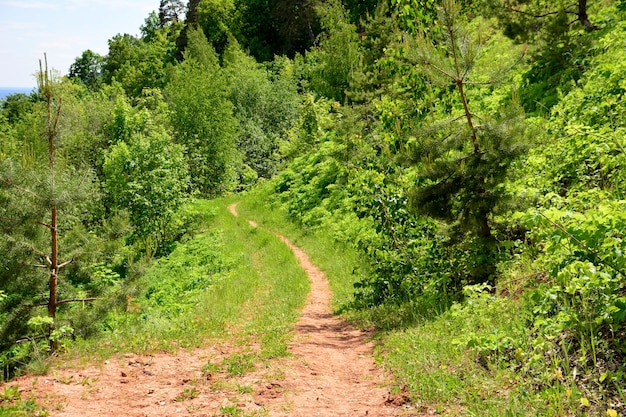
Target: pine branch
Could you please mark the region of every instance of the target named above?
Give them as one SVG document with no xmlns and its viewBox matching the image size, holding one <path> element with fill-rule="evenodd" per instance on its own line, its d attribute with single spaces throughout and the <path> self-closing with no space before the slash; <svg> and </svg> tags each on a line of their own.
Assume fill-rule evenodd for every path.
<svg viewBox="0 0 626 417">
<path fill-rule="evenodd" d="M 34 246 L 31 244 L 27 244 L 23 242 L 22 241 L 23 246 L 24 246 L 36 254 L 44 258 L 49 262 L 51 262 L 48 254 L 38 249 Z M 19 243 L 20 242 L 14 239 L 13 240 L 14 242 L 18 242 Z"/>
<path fill-rule="evenodd" d="M 37 221 L 36 223 L 35 221 L 35 224 L 43 226 L 51 230 L 52 228 L 52 226 L 46 223 Z"/>
<path fill-rule="evenodd" d="M 2 182 L 8 186 L 17 190 L 23 192 L 32 196 L 40 200 L 43 198 L 34 192 L 25 188 L 21 187 L 9 180 L 4 178 L 0 178 L 0 182 Z"/>
<path fill-rule="evenodd" d="M 102 298 L 92 297 L 91 298 L 77 299 L 70 299 L 58 301 L 56 303 L 57 306 L 61 304 L 64 304 L 76 302 L 84 302 L 93 301 L 101 299 Z M 48 302 L 44 302 L 46 303 L 32 304 L 25 305 L 25 307 L 30 308 L 39 307 L 43 307 L 48 306 Z"/>
<path fill-rule="evenodd" d="M 91 298 L 77 299 L 72 299 L 57 301 L 57 305 L 69 303 L 78 302 L 85 302 L 98 300 L 101 298 L 92 297 Z"/>
<path fill-rule="evenodd" d="M 547 12 L 547 13 L 537 15 L 533 13 L 528 12 L 509 6 L 504 6 L 504 9 L 510 11 L 528 16 L 537 19 L 539 19 L 554 15 L 559 15 L 560 11 Z M 568 13 L 573 13 L 572 11 L 568 11 Z"/>
<path fill-rule="evenodd" d="M 438 67 L 438 66 L 429 62 L 425 62 L 424 65 L 427 66 L 431 67 L 441 74 L 456 82 L 458 78 L 443 69 Z"/>
<path fill-rule="evenodd" d="M 71 264 L 75 261 L 75 258 L 72 258 L 71 260 L 64 262 L 58 265 L 57 268 L 59 271 L 62 268 Z"/>
<path fill-rule="evenodd" d="M 81 180 L 76 188 L 77 191 L 83 184 L 87 178 L 89 173 L 89 170 L 85 170 L 85 172 Z"/>
<path fill-rule="evenodd" d="M 20 223 L 21 221 L 20 219 L 11 217 L 1 216 L 0 215 L 0 220 L 1 220 L 8 223 Z"/>
</svg>

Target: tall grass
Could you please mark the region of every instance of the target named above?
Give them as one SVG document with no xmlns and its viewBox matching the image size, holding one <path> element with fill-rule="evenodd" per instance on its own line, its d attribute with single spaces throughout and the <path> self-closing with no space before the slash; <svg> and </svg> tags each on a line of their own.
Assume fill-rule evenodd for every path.
<svg viewBox="0 0 626 417">
<path fill-rule="evenodd" d="M 228 200 L 197 202 L 206 210 L 216 213 L 204 231 L 184 243 L 178 245 L 168 257 L 160 259 L 146 269 L 144 274 L 126 287 L 126 305 L 121 309 L 110 312 L 104 321 L 98 341 L 88 340 L 79 342 L 74 351 L 80 355 L 94 353 L 105 356 L 118 351 L 146 352 L 200 346 L 212 338 L 228 338 L 232 340 L 259 339 L 264 356 L 270 357 L 286 354 L 291 330 L 308 292 L 308 280 L 291 251 L 271 233 L 250 227 L 244 219 L 232 217 L 227 208 Z"/>
</svg>

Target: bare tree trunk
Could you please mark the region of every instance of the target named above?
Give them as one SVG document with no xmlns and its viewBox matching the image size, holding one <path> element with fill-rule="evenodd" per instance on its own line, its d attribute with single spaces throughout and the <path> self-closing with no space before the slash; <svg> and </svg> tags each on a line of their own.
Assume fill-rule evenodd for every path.
<svg viewBox="0 0 626 417">
<path fill-rule="evenodd" d="M 50 266 L 49 289 L 48 314 L 51 318 L 56 319 L 58 272 L 58 240 L 57 217 L 57 208 L 55 203 L 51 209 L 51 222 L 49 226 L 51 233 L 51 249 Z M 51 193 L 54 197 L 55 191 L 55 156 L 54 141 L 60 108 L 57 111 L 56 116 L 53 121 L 52 112 L 52 97 L 51 84 L 48 76 L 47 59 L 46 57 L 45 75 L 41 75 L 44 85 L 44 92 L 47 103 L 47 131 L 49 155 L 49 164 L 51 180 Z"/>
<path fill-rule="evenodd" d="M 598 30 L 601 28 L 591 23 L 588 17 L 587 10 L 587 0 L 578 0 L 578 10 L 577 12 L 578 20 L 586 29 L 591 30 Z"/>
</svg>

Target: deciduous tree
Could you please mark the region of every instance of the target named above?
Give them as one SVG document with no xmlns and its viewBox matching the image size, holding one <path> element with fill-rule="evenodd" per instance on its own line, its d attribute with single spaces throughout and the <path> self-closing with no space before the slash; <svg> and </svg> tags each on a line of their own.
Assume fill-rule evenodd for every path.
<svg viewBox="0 0 626 417">
<path fill-rule="evenodd" d="M 587 30 L 596 30 L 600 28 L 590 21 L 589 17 L 587 0 L 579 0 L 569 3 L 563 1 L 553 2 L 542 0 L 483 0 L 479 2 L 485 14 L 497 16 L 504 29 L 504 34 L 519 41 L 526 41 L 540 35 L 542 31 L 552 25 L 559 25 L 562 29 L 568 30 L 575 22 Z"/>
<path fill-rule="evenodd" d="M 313 62 L 312 66 L 311 85 L 312 89 L 325 96 L 341 102 L 346 98 L 346 92 L 350 85 L 353 73 L 360 63 L 361 58 L 359 49 L 358 38 L 355 26 L 349 22 L 347 12 L 339 0 L 332 0 L 319 7 L 318 11 L 324 31 L 319 38 L 318 47 L 307 54 L 307 58 Z"/>
<path fill-rule="evenodd" d="M 165 92 L 171 108 L 170 119 L 174 132 L 174 141 L 184 146 L 184 150 L 190 169 L 192 189 L 204 196 L 216 196 L 234 187 L 237 169 L 241 161 L 235 145 L 237 122 L 233 114 L 233 105 L 227 100 L 228 88 L 214 51 L 201 29 L 189 31 L 189 43 L 185 55 L 185 60 L 177 68 Z"/>
<path fill-rule="evenodd" d="M 122 141 L 114 145 L 105 158 L 104 168 L 106 192 L 111 196 L 114 207 L 119 210 L 128 210 L 131 222 L 135 227 L 134 240 L 152 238 L 157 245 L 162 243 L 164 231 L 172 216 L 185 200 L 188 194 L 189 175 L 181 146 L 172 143 L 170 137 L 163 132 L 154 132 L 148 136 L 141 133 L 134 133 L 127 142 Z"/>
<path fill-rule="evenodd" d="M 224 54 L 224 69 L 229 87 L 229 101 L 234 105 L 234 114 L 239 122 L 237 145 L 243 155 L 243 163 L 255 171 L 257 177 L 270 178 L 277 172 L 279 159 L 278 148 L 280 142 L 286 137 L 287 131 L 293 127 L 299 118 L 300 103 L 295 80 L 289 75 L 293 65 L 287 59 L 275 63 L 275 73 L 271 72 L 242 51 L 234 40 Z"/>
<path fill-rule="evenodd" d="M 75 61 L 70 67 L 68 75 L 70 79 L 76 79 L 83 83 L 90 88 L 94 90 L 98 89 L 102 83 L 103 69 L 105 62 L 105 58 L 102 56 L 88 49 L 87 49 Z"/>
</svg>

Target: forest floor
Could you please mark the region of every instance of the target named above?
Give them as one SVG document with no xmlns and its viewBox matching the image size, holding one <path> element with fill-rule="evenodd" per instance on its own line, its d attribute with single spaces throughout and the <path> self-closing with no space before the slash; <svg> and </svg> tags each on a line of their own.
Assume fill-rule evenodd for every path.
<svg viewBox="0 0 626 417">
<path fill-rule="evenodd" d="M 373 346 L 368 332 L 356 329 L 340 318 L 333 315 L 329 307 L 331 293 L 327 279 L 302 250 L 295 246 L 285 237 L 277 235 L 292 250 L 309 276 L 311 287 L 300 319 L 296 324 L 294 337 L 289 346 L 290 356 L 273 359 L 236 375 L 206 365 L 219 362 L 255 348 L 225 341 L 210 341 L 210 345 L 194 350 L 180 350 L 176 353 L 157 353 L 148 355 L 126 354 L 113 357 L 88 366 L 78 363 L 57 367 L 47 376 L 22 376 L 7 385 L 18 386 L 22 397 L 33 400 L 46 409 L 51 416 L 127 416 L 131 417 L 166 416 L 304 416 L 308 417 L 361 416 L 425 416 L 434 414 L 433 410 L 412 408 L 405 390 L 390 394 L 388 381 L 373 360 Z M 237 217 L 236 204 L 228 208 Z M 251 220 L 250 226 L 257 227 Z"/>
</svg>

